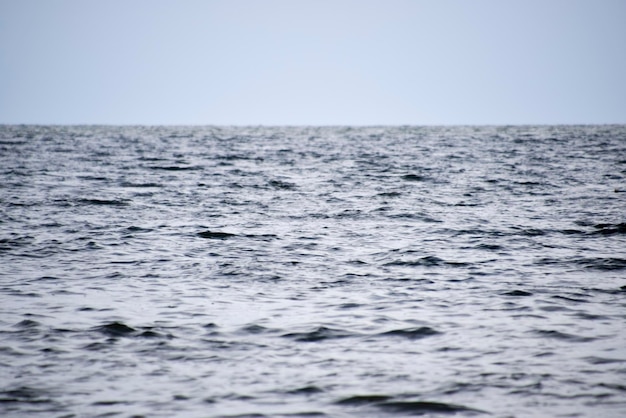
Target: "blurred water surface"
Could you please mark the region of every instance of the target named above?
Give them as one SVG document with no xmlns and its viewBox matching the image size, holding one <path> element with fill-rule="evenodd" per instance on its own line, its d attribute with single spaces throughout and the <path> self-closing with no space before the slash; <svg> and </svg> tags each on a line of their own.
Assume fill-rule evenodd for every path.
<svg viewBox="0 0 626 418">
<path fill-rule="evenodd" d="M 363 416 L 624 417 L 626 410 L 626 126 L 428 127 L 176 127 L 0 126 L 0 415 L 5 417 L 162 416 L 352 417 Z"/>
</svg>

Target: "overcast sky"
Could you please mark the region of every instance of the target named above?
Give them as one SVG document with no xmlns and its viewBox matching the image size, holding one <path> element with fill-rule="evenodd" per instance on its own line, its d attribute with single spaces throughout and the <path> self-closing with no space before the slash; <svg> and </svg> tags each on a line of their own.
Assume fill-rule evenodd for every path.
<svg viewBox="0 0 626 418">
<path fill-rule="evenodd" d="M 0 123 L 81 124 L 351 125 L 626 123 L 626 0 L 170 0 L 0 0 Z"/>
</svg>

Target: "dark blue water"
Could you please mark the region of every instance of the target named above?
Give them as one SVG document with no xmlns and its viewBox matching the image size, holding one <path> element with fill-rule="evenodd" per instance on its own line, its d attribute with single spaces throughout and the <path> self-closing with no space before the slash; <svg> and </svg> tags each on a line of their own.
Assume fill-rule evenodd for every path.
<svg viewBox="0 0 626 418">
<path fill-rule="evenodd" d="M 0 126 L 0 415 L 4 417 L 178 416 L 341 417 L 363 416 L 626 417 L 626 126 L 286 128 Z"/>
</svg>

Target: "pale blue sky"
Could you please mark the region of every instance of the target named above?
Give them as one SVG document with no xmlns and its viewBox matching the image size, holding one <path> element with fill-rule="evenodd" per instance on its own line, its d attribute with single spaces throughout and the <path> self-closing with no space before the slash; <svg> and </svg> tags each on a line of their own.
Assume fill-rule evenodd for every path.
<svg viewBox="0 0 626 418">
<path fill-rule="evenodd" d="M 262 124 L 266 125 L 493 124 L 626 123 L 626 0 L 170 0 L 0 0 L 0 123 L 83 124 Z"/>
</svg>

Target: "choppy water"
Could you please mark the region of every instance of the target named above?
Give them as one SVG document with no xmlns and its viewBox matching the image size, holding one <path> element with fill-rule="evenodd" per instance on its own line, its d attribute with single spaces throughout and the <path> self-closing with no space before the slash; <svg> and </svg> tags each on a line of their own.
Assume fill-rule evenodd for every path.
<svg viewBox="0 0 626 418">
<path fill-rule="evenodd" d="M 160 416 L 373 417 L 428 416 L 559 417 L 626 417 L 626 126 L 318 128 L 109 127 L 48 127 L 0 126 L 0 415 L 7 417 Z"/>
</svg>

